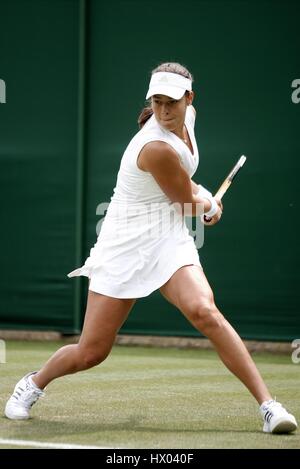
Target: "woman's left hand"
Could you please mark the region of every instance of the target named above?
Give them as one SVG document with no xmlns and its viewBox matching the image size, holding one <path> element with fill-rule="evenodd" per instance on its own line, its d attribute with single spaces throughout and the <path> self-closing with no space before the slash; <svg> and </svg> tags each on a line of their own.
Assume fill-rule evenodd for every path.
<svg viewBox="0 0 300 469">
<path fill-rule="evenodd" d="M 219 207 L 219 209 L 217 213 L 209 220 L 211 221 L 205 221 L 205 217 L 203 221 L 204 225 L 208 226 L 212 226 L 218 222 L 221 218 L 223 210 L 223 205 L 221 200 L 219 199 L 215 199 Z"/>
</svg>

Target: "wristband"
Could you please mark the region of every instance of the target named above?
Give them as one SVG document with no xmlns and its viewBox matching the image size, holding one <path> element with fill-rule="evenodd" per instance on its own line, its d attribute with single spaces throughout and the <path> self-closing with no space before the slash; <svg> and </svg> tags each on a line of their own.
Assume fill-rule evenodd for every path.
<svg viewBox="0 0 300 469">
<path fill-rule="evenodd" d="M 200 185 L 198 185 L 199 190 L 198 194 L 210 201 L 211 205 L 210 210 L 202 215 L 202 221 L 210 221 L 210 220 L 218 211 L 218 205 L 215 200 L 211 192 L 210 192 L 204 187 Z"/>
<path fill-rule="evenodd" d="M 208 219 L 206 220 L 207 222 L 209 218 L 210 219 L 218 212 L 219 208 L 219 207 L 216 201 L 212 196 L 211 198 L 207 198 L 211 203 L 211 207 L 209 211 L 205 213 L 204 214 L 205 219 Z"/>
</svg>

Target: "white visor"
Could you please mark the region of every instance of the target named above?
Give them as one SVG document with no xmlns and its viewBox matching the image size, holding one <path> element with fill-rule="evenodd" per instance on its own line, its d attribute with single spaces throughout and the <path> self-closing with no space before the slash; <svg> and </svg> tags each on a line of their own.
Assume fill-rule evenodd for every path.
<svg viewBox="0 0 300 469">
<path fill-rule="evenodd" d="M 149 88 L 147 93 L 146 98 L 147 99 L 154 95 L 165 95 L 177 100 L 182 98 L 186 90 L 187 91 L 192 91 L 192 81 L 178 74 L 169 72 L 158 72 L 153 74 L 150 81 Z"/>
</svg>

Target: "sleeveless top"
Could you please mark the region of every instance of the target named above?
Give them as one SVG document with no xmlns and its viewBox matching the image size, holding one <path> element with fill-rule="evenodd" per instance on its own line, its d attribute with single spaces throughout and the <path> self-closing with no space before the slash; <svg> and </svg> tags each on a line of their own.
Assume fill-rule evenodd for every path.
<svg viewBox="0 0 300 469">
<path fill-rule="evenodd" d="M 194 132 L 195 113 L 189 105 L 185 117 L 185 123 L 193 149 L 193 155 L 185 143 L 173 133 L 161 127 L 153 115 L 132 139 L 124 152 L 117 178 L 117 183 L 97 240 L 83 266 L 68 274 L 69 277 L 83 275 L 90 278 L 89 290 L 116 298 L 137 298 L 147 296 L 167 282 L 180 267 L 191 264 L 200 265 L 199 257 L 193 239 L 190 235 L 183 216 L 175 209 L 173 204 L 157 183 L 151 174 L 138 168 L 137 159 L 143 147 L 151 141 L 162 141 L 170 145 L 177 153 L 183 166 L 191 178 L 197 169 L 199 158 Z"/>
</svg>

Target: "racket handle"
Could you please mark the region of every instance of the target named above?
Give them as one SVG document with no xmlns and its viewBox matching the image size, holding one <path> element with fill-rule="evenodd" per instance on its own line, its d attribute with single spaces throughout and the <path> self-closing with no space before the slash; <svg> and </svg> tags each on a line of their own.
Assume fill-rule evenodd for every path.
<svg viewBox="0 0 300 469">
<path fill-rule="evenodd" d="M 228 180 L 225 180 L 218 190 L 214 196 L 215 199 L 220 200 L 221 200 L 224 195 L 229 187 L 230 187 L 232 181 Z M 212 218 L 209 218 L 204 215 L 204 219 L 206 222 L 210 222 Z"/>
<path fill-rule="evenodd" d="M 222 198 L 230 186 L 232 182 L 233 181 L 227 180 L 225 180 L 218 190 L 214 196 L 214 198 L 219 200 L 222 199 Z"/>
</svg>

